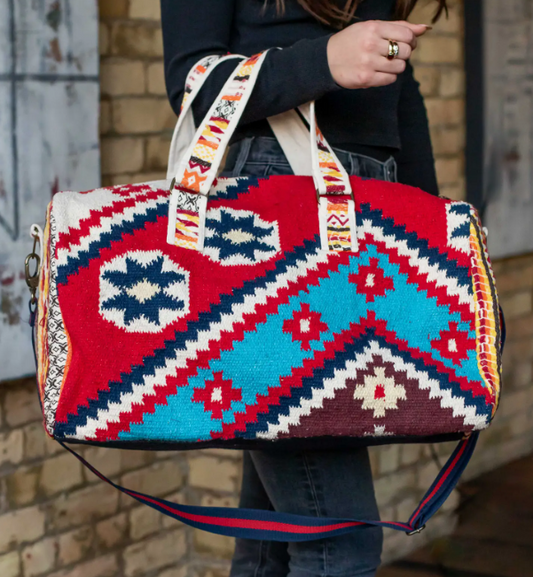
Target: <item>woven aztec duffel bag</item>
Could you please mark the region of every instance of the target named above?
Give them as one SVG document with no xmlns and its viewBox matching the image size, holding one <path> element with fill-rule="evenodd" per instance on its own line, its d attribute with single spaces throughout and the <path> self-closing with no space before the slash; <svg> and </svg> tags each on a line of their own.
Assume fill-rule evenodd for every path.
<svg viewBox="0 0 533 577">
<path fill-rule="evenodd" d="M 245 108 L 265 57 L 264 53 L 241 61 L 186 148 L 178 135 L 193 130 L 191 105 L 208 73 L 226 57 L 207 57 L 192 70 L 170 155 L 170 177 L 167 181 L 56 194 L 48 209 L 34 318 L 39 390 L 47 433 L 61 443 L 153 450 L 213 447 L 257 449 L 320 448 L 404 442 L 460 441 L 457 448 L 411 518 L 405 523 L 355 519 L 308 518 L 278 512 L 185 506 L 131 491 L 112 483 L 66 446 L 96 474 L 130 496 L 192 526 L 235 537 L 289 541 L 317 539 L 342 534 L 366 525 L 380 525 L 415 534 L 448 497 L 472 454 L 479 432 L 490 425 L 500 398 L 502 322 L 483 230 L 475 209 L 469 204 L 433 196 L 413 187 L 348 176 L 316 125 L 313 105 L 310 114 L 310 153 L 313 176 L 216 178 L 225 150 Z M 29 282 L 36 291 L 37 274 Z"/>
</svg>

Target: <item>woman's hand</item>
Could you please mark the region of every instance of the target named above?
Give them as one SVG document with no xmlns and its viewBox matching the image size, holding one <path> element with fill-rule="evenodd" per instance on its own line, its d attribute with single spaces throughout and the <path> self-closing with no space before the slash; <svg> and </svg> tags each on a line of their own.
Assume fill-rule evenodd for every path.
<svg viewBox="0 0 533 577">
<path fill-rule="evenodd" d="M 328 42 L 327 51 L 328 61 L 331 73 L 336 83 L 345 88 L 353 89 L 383 86 L 393 83 L 401 73 L 405 70 L 406 62 L 417 45 L 417 38 L 425 33 L 430 27 L 423 24 L 413 24 L 403 21 L 390 22 L 382 21 L 366 21 L 353 24 L 332 36 Z M 389 50 L 389 40 L 397 42 L 399 47 L 398 57 L 390 61 L 387 57 Z"/>
</svg>

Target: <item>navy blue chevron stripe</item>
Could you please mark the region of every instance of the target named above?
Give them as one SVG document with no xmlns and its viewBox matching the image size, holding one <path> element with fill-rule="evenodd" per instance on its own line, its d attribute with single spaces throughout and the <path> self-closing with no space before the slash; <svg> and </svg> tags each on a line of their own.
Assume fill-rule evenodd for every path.
<svg viewBox="0 0 533 577">
<path fill-rule="evenodd" d="M 210 194 L 210 198 L 221 200 L 219 199 L 230 200 L 236 200 L 240 195 L 248 193 L 251 187 L 257 187 L 259 180 L 267 180 L 268 177 L 261 178 L 255 177 L 241 177 L 234 179 L 236 180 L 235 184 L 228 186 L 224 191 L 220 190 L 216 190 Z M 221 181 L 227 180 L 222 177 Z"/>
<path fill-rule="evenodd" d="M 408 352 L 400 351 L 397 346 L 386 341 L 384 337 L 376 335 L 374 329 L 368 329 L 364 334 L 354 341 L 346 345 L 344 351 L 338 352 L 334 358 L 325 362 L 324 366 L 315 370 L 312 376 L 302 379 L 302 386 L 292 388 L 289 395 L 282 396 L 276 404 L 269 406 L 268 412 L 258 415 L 256 422 L 248 424 L 246 431 L 236 433 L 237 437 L 253 439 L 261 432 L 267 432 L 269 423 L 277 424 L 281 416 L 288 416 L 292 407 L 301 405 L 304 400 L 311 400 L 313 389 L 323 385 L 324 381 L 334 377 L 335 370 L 344 369 L 347 361 L 352 360 L 368 346 L 370 341 L 377 341 L 382 348 L 390 350 L 394 356 L 400 357 L 407 363 L 412 363 L 420 372 L 424 372 L 432 379 L 438 380 L 441 389 L 453 389 L 454 395 L 462 397 L 467 405 L 474 406 L 478 414 L 486 415 L 490 419 L 492 407 L 487 404 L 482 396 L 474 397 L 471 391 L 464 391 L 455 383 L 451 383 L 445 375 L 432 366 L 427 366 L 422 359 L 413 359 Z"/>
<path fill-rule="evenodd" d="M 168 199 L 164 198 L 162 202 L 157 206 L 135 215 L 132 220 L 119 222 L 112 226 L 111 230 L 102 234 L 99 240 L 90 244 L 88 250 L 80 252 L 76 258 L 69 257 L 68 264 L 58 266 L 57 273 L 57 285 L 65 284 L 71 274 L 75 274 L 81 267 L 87 267 L 92 259 L 98 258 L 101 250 L 107 248 L 111 248 L 111 242 L 120 241 L 124 234 L 131 234 L 138 230 L 142 229 L 146 223 L 151 223 L 156 222 L 158 218 L 166 216 L 168 212 Z"/>
<path fill-rule="evenodd" d="M 381 210 L 372 210 L 369 204 L 362 204 L 361 209 L 362 215 L 358 218 L 371 220 L 374 226 L 382 228 L 385 234 L 393 237 L 398 240 L 405 240 L 409 248 L 419 250 L 420 258 L 428 257 L 430 264 L 436 264 L 441 270 L 445 271 L 448 277 L 456 279 L 459 285 L 467 287 L 470 294 L 472 294 L 472 284 L 469 274 L 469 267 L 461 266 L 454 260 L 449 258 L 446 253 L 442 253 L 436 248 L 430 248 L 427 240 L 419 237 L 413 232 L 407 232 L 405 225 L 396 225 L 392 218 L 384 218 Z"/>
<path fill-rule="evenodd" d="M 176 333 L 174 340 L 166 341 L 163 348 L 158 349 L 144 359 L 142 364 L 131 367 L 131 372 L 121 374 L 121 381 L 110 383 L 108 389 L 99 393 L 97 399 L 90 400 L 88 406 L 79 406 L 76 415 L 69 415 L 67 423 L 56 422 L 54 434 L 57 438 L 66 439 L 68 435 L 74 435 L 78 426 L 84 426 L 89 418 L 96 418 L 98 411 L 105 409 L 112 403 L 120 403 L 121 395 L 131 392 L 134 383 L 141 383 L 145 376 L 154 375 L 157 368 L 164 366 L 167 358 L 175 355 L 176 351 L 186 351 L 186 342 L 196 340 L 199 332 L 208 330 L 213 323 L 220 322 L 222 314 L 229 312 L 233 305 L 242 303 L 245 297 L 252 294 L 259 288 L 264 288 L 291 267 L 308 256 L 317 252 L 320 241 L 318 236 L 311 240 L 305 241 L 303 247 L 297 247 L 293 252 L 285 253 L 285 258 L 277 262 L 275 268 L 267 272 L 261 277 L 253 279 L 245 283 L 240 289 L 236 289 L 230 294 L 222 295 L 218 305 L 213 306 L 211 310 L 200 314 L 198 321 L 189 323 L 186 331 Z"/>
</svg>

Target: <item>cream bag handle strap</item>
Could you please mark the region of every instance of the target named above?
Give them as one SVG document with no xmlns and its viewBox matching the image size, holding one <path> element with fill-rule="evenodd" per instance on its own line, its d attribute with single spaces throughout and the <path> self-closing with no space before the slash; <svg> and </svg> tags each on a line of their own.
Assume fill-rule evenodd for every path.
<svg viewBox="0 0 533 577">
<path fill-rule="evenodd" d="M 186 152 L 195 135 L 196 129 L 193 116 L 192 105 L 200 90 L 209 76 L 218 65 L 226 61 L 234 59 L 245 59 L 245 56 L 235 54 L 223 55 L 210 55 L 197 62 L 191 69 L 188 74 L 179 117 L 174 131 L 170 148 L 167 173 L 167 179 L 171 180 L 177 172 L 179 161 Z"/>
<path fill-rule="evenodd" d="M 207 198 L 220 166 L 226 149 L 247 105 L 268 51 L 265 51 L 240 62 L 226 83 L 197 130 L 188 149 L 180 159 L 170 187 L 171 196 L 169 204 L 167 242 L 173 246 L 202 251 L 204 247 Z M 310 145 L 312 161 L 312 172 L 318 199 L 321 244 L 323 249 L 334 251 L 357 251 L 357 239 L 355 223 L 355 206 L 349 177 L 317 126 L 314 102 L 309 104 L 310 122 Z"/>
</svg>

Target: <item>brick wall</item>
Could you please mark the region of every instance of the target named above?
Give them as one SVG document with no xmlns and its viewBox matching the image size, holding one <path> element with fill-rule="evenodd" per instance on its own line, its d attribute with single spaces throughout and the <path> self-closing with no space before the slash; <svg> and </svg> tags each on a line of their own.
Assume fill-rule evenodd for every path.
<svg viewBox="0 0 533 577">
<path fill-rule="evenodd" d="M 141 508 L 97 480 L 43 433 L 32 379 L 0 386 L 0 577 L 225 577 L 233 547 L 233 540 L 187 529 L 146 508 Z M 101 0 L 101 95 L 102 172 L 105 184 L 112 184 L 162 178 L 174 118 L 165 97 L 158 0 Z M 493 427 L 482 435 L 479 449 L 466 475 L 470 477 L 533 450 L 533 255 L 496 262 L 498 284 L 509 325 L 509 342 L 505 355 L 505 394 Z M 127 452 L 86 448 L 85 457 L 108 475 L 131 488 L 192 504 L 237 505 L 240 476 L 240 453 L 209 450 L 178 454 Z M 462 57 L 462 23 L 460 6 L 453 6 L 449 21 L 441 21 L 423 41 L 414 61 L 428 109 L 439 179 L 444 194 L 455 199 L 464 197 L 464 81 Z M 371 459 L 383 517 L 404 521 L 438 470 L 427 445 L 371 448 Z M 386 534 L 386 559 L 392 559 L 453 528 L 458 495 L 453 495 L 425 533 L 410 539 L 401 534 Z M 412 20 L 430 22 L 428 8 L 420 7 Z M 443 461 L 453 447 L 444 444 L 435 448 Z"/>
</svg>

